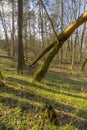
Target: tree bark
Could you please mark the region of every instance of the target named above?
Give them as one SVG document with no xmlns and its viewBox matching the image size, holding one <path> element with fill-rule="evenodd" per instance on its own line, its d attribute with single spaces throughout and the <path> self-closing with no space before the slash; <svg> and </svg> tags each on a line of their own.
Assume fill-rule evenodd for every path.
<svg viewBox="0 0 87 130">
<path fill-rule="evenodd" d="M 86 58 L 83 64 L 82 65 L 81 71 L 82 70 L 83 71 L 87 62 L 87 58 Z"/>
<path fill-rule="evenodd" d="M 81 42 L 80 53 L 80 63 L 82 60 L 82 53 L 83 43 L 85 32 L 86 28 L 86 24 L 85 22 L 83 29 L 81 38 Z"/>
<path fill-rule="evenodd" d="M 12 2 L 12 42 L 13 46 L 13 50 L 12 54 L 13 52 L 12 56 L 14 57 L 15 56 L 15 52 L 14 43 L 15 42 L 14 39 L 15 30 L 14 23 L 14 0 Z"/>
<path fill-rule="evenodd" d="M 23 38 L 22 34 L 22 30 L 23 20 L 23 0 L 18 0 L 18 69 L 17 67 L 18 71 L 17 69 L 18 73 L 18 74 L 22 74 L 23 72 L 24 56 L 23 47 L 23 43 L 22 36 Z"/>
<path fill-rule="evenodd" d="M 34 80 L 38 81 L 38 82 L 42 80 L 42 79 L 45 75 L 48 69 L 48 68 L 54 57 L 58 52 L 60 48 L 61 48 L 63 44 L 69 37 L 74 31 L 74 30 L 80 26 L 82 24 L 87 21 L 87 11 L 83 13 L 76 21 L 72 23 L 60 34 L 58 36 L 59 44 L 57 41 L 57 43 L 49 54 L 43 65 L 37 70 L 33 78 L 34 78 Z"/>
<path fill-rule="evenodd" d="M 63 30 L 63 23 L 64 11 L 64 6 L 63 8 L 64 5 L 63 0 L 61 0 L 61 33 Z M 60 61 L 62 65 L 63 62 L 63 47 L 61 47 L 61 54 Z"/>
</svg>

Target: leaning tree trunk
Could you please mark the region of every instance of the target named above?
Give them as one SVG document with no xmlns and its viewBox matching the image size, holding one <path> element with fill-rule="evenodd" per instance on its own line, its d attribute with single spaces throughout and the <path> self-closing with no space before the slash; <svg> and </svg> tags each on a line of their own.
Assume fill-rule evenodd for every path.
<svg viewBox="0 0 87 130">
<path fill-rule="evenodd" d="M 37 70 L 34 76 L 34 80 L 39 81 L 43 80 L 42 79 L 45 75 L 51 62 L 56 54 L 57 54 L 59 50 L 62 46 L 63 44 L 69 37 L 74 31 L 74 30 L 80 26 L 82 24 L 87 21 L 87 11 L 83 13 L 84 14 L 80 16 L 76 21 L 72 23 L 60 34 L 59 33 L 58 40 L 59 38 L 59 43 L 57 43 L 49 54 L 43 65 Z"/>
<path fill-rule="evenodd" d="M 81 71 L 82 70 L 83 71 L 87 62 L 87 58 L 86 58 L 82 65 Z"/>
<path fill-rule="evenodd" d="M 34 76 L 34 80 L 38 81 L 42 81 L 41 80 L 45 75 L 49 66 L 49 65 L 52 61 L 54 57 L 57 53 L 61 47 L 62 46 L 62 42 L 61 44 L 58 45 L 60 46 L 56 45 L 49 54 L 46 60 L 45 59 L 45 63 L 40 67 L 42 68 L 39 68 L 36 72 Z"/>
</svg>

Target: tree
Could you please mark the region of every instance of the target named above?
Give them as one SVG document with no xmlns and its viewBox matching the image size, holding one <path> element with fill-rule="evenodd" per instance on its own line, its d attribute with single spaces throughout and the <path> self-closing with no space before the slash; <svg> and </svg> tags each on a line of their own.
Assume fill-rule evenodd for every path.
<svg viewBox="0 0 87 130">
<path fill-rule="evenodd" d="M 64 11 L 64 6 L 63 8 L 64 4 L 63 0 L 61 0 L 61 33 L 63 30 L 63 23 Z M 61 49 L 61 63 L 63 63 L 63 46 Z"/>
<path fill-rule="evenodd" d="M 63 44 L 69 37 L 74 31 L 74 30 L 80 26 L 82 24 L 87 21 L 87 11 L 85 12 L 74 22 L 69 25 L 63 32 L 58 35 L 58 41 L 60 42 L 55 41 L 54 43 L 55 43 L 53 48 L 49 54 L 43 65 L 37 70 L 34 76 L 34 80 L 39 81 L 43 80 L 42 79 L 45 75 L 48 69 L 48 68 L 54 57 L 58 52 L 62 46 Z"/>
<path fill-rule="evenodd" d="M 3 3 L 1 3 L 2 9 L 2 13 L 0 10 L 0 15 L 3 27 L 5 35 L 5 37 L 7 45 L 6 49 L 7 51 L 7 55 L 10 56 L 10 48 L 9 43 L 8 32 L 6 22 L 5 16 L 6 18 L 4 10 Z"/>
<path fill-rule="evenodd" d="M 80 63 L 82 60 L 82 55 L 83 43 L 84 39 L 83 41 L 85 35 L 86 27 L 86 23 L 84 23 L 83 29 L 82 32 L 81 39 L 80 52 Z M 86 8 L 86 0 L 84 2 L 84 12 Z"/>
<path fill-rule="evenodd" d="M 22 74 L 23 72 L 24 56 L 23 47 L 23 38 L 22 40 L 23 36 L 22 34 L 23 20 L 23 0 L 18 0 L 18 69 L 17 67 L 18 74 Z"/>
<path fill-rule="evenodd" d="M 15 55 L 15 51 L 14 48 L 15 50 L 14 43 L 14 36 L 15 32 L 14 21 L 14 9 L 15 5 L 14 7 L 15 3 L 14 0 L 12 2 L 12 38 L 13 48 L 13 52 L 12 56 L 14 57 Z"/>
</svg>

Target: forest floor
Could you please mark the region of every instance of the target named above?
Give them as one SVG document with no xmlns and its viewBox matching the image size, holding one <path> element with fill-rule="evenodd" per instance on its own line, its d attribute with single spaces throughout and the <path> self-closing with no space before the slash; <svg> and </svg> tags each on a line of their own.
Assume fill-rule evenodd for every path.
<svg viewBox="0 0 87 130">
<path fill-rule="evenodd" d="M 36 82 L 32 80 L 32 71 L 28 67 L 27 65 L 25 69 L 23 75 L 17 75 L 17 74 L 16 70 L 17 66 L 16 62 L 10 59 L 6 58 L 1 58 L 0 61 L 0 69 L 2 72 L 3 80 L 2 80 L 4 84 L 0 86 L 0 130 L 40 130 L 41 125 L 43 118 L 42 114 L 40 115 L 42 109 L 45 104 L 50 104 L 54 109 L 56 113 L 59 122 L 58 126 L 52 122 L 45 116 L 46 118 L 44 119 L 43 130 L 87 130 L 87 73 L 83 73 L 79 71 L 75 71 L 64 69 L 64 65 L 62 68 L 53 67 L 50 67 L 50 69 L 46 76 L 42 81 L 41 83 Z"/>
</svg>

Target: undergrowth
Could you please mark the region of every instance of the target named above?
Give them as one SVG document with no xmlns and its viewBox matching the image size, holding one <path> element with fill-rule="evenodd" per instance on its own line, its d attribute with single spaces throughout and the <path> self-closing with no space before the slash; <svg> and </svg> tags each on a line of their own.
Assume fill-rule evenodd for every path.
<svg viewBox="0 0 87 130">
<path fill-rule="evenodd" d="M 40 130 L 41 120 L 42 122 L 41 111 L 42 109 L 45 104 L 50 104 L 55 110 L 59 121 L 59 125 L 56 125 L 52 122 L 49 121 L 49 118 L 45 118 L 44 126 L 44 130 L 86 130 L 87 128 L 87 81 L 83 79 L 87 78 L 86 77 L 80 78 L 77 76 L 66 74 L 59 73 L 54 69 L 50 69 L 54 72 L 49 72 L 46 76 L 42 81 L 41 83 L 36 82 L 32 80 L 32 74 L 30 68 L 26 67 L 23 75 L 17 75 L 16 70 L 17 66 L 16 62 L 6 59 L 0 59 L 0 71 L 2 72 L 4 85 L 0 86 L 0 130 Z"/>
</svg>

